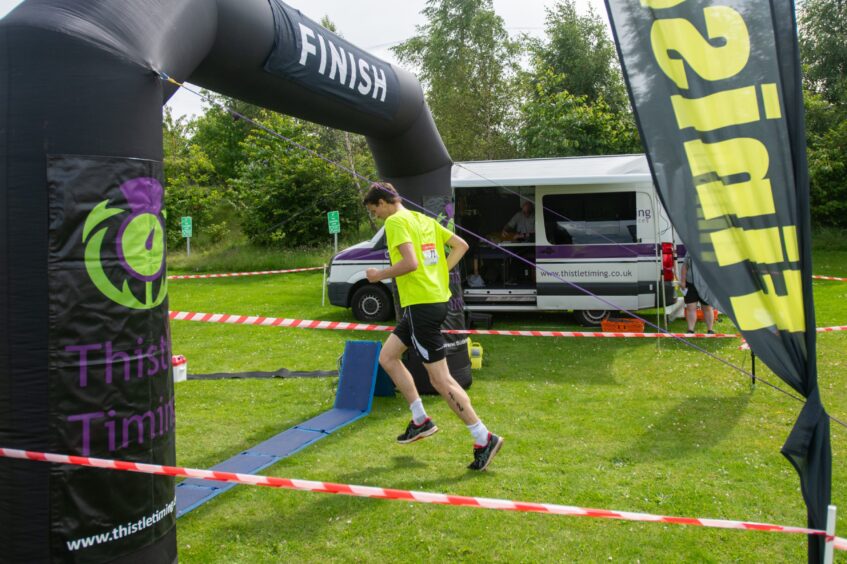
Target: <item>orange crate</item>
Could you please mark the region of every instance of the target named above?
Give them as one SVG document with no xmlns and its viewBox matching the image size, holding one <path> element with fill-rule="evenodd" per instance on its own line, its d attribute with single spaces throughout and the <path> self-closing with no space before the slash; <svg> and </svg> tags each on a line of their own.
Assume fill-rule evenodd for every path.
<svg viewBox="0 0 847 564">
<path fill-rule="evenodd" d="M 640 333 L 644 332 L 644 322 L 636 319 L 626 318 L 610 318 L 601 322 L 601 327 L 603 332 L 629 332 Z"/>
<path fill-rule="evenodd" d="M 698 307 L 696 311 L 696 319 L 699 321 L 704 321 L 704 316 L 702 308 Z M 720 313 L 717 309 L 713 308 L 714 320 L 714 321 L 718 321 Z"/>
</svg>

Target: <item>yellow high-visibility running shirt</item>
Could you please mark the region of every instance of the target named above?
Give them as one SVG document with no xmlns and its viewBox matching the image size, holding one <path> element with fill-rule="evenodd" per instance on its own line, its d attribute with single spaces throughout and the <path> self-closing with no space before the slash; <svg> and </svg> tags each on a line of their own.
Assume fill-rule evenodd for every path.
<svg viewBox="0 0 847 564">
<path fill-rule="evenodd" d="M 390 259 L 393 266 L 403 258 L 398 247 L 405 243 L 411 243 L 419 266 L 415 271 L 393 278 L 397 285 L 401 307 L 417 304 L 446 302 L 450 299 L 449 276 L 444 248 L 446 241 L 452 237 L 453 233 L 431 218 L 423 214 L 405 209 L 401 209 L 385 220 L 385 230 Z"/>
</svg>

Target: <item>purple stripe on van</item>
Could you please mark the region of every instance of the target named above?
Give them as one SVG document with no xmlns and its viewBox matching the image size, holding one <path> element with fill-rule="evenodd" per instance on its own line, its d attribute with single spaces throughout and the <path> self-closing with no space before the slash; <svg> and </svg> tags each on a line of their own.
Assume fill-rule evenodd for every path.
<svg viewBox="0 0 847 564">
<path fill-rule="evenodd" d="M 385 249 L 359 248 L 354 248 L 341 251 L 334 258 L 334 260 L 346 260 L 367 261 L 371 262 L 384 261 L 388 260 Z"/>
<path fill-rule="evenodd" d="M 599 258 L 610 259 L 619 258 L 656 257 L 657 245 L 653 244 L 624 244 L 618 245 L 538 245 L 536 249 L 536 260 L 555 259 L 594 259 Z M 661 253 L 660 245 L 657 251 Z"/>
<path fill-rule="evenodd" d="M 536 250 L 536 258 L 540 260 L 547 259 L 577 259 L 596 258 L 610 259 L 621 258 L 654 257 L 657 251 L 657 245 L 651 244 L 611 244 L 607 245 L 537 245 Z M 362 261 L 375 262 L 388 260 L 385 249 L 359 248 L 352 248 L 341 251 L 335 256 L 335 260 Z M 684 247 L 680 245 L 680 250 L 684 251 Z M 659 245 L 658 252 L 662 253 Z"/>
</svg>

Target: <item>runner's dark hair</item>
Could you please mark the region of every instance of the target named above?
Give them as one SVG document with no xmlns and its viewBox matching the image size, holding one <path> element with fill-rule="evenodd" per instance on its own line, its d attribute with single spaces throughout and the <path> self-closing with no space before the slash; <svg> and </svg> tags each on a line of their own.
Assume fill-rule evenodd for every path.
<svg viewBox="0 0 847 564">
<path fill-rule="evenodd" d="M 370 186 L 363 199 L 363 205 L 373 205 L 375 206 L 379 204 L 379 200 L 383 200 L 387 203 L 392 204 L 396 203 L 400 200 L 400 196 L 392 184 L 384 182 L 373 182 Z"/>
</svg>

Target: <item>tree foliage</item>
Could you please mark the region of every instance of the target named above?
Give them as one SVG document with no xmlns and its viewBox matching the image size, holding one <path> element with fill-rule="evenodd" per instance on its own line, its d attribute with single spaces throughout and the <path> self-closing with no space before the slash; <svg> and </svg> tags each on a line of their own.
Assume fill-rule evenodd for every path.
<svg viewBox="0 0 847 564">
<path fill-rule="evenodd" d="M 544 88 L 543 92 L 551 95 L 566 91 L 577 97 L 584 97 L 589 104 L 602 101 L 615 112 L 626 112 L 629 106 L 614 44 L 609 36 L 605 23 L 591 7 L 586 15 L 578 14 L 575 0 L 560 0 L 547 10 L 545 25 L 546 39 L 530 41 L 530 49 L 533 59 L 534 74 Z M 554 83 L 543 79 L 551 72 L 559 78 Z"/>
<path fill-rule="evenodd" d="M 244 157 L 231 184 L 239 195 L 244 208 L 242 229 L 254 244 L 292 247 L 310 245 L 327 238 L 327 211 L 339 210 L 342 230 L 357 229 L 364 216 L 359 190 L 350 175 L 316 155 L 295 147 L 260 129 L 253 129 L 241 145 Z M 268 128 L 318 153 L 325 152 L 320 141 L 322 131 L 312 124 L 288 116 L 262 111 L 261 120 Z"/>
<path fill-rule="evenodd" d="M 806 92 L 805 97 L 808 152 L 807 150 L 810 178 L 811 215 L 814 225 L 847 228 L 847 122 L 838 108 L 813 92 Z"/>
<path fill-rule="evenodd" d="M 182 243 L 180 220 L 181 216 L 190 216 L 197 234 L 212 242 L 220 240 L 226 227 L 222 223 L 214 221 L 214 214 L 221 201 L 221 192 L 215 185 L 213 180 L 216 175 L 215 167 L 200 145 L 193 142 L 189 137 L 192 125 L 186 122 L 185 118 L 174 119 L 169 108 L 166 108 L 163 123 L 163 134 L 166 228 L 168 247 L 173 248 Z"/>
<path fill-rule="evenodd" d="M 548 9 L 545 28 L 546 36 L 543 40 L 530 40 L 531 68 L 524 76 L 522 82 L 524 94 L 520 111 L 521 123 L 518 135 L 522 157 L 538 157 L 630 153 L 642 150 L 634 120 L 629 108 L 614 47 L 603 22 L 592 9 L 585 15 L 579 15 L 574 0 L 561 0 Z"/>
<path fill-rule="evenodd" d="M 255 119 L 261 113 L 261 108 L 245 102 L 213 93 L 205 92 L 212 102 L 208 104 L 203 115 L 196 120 L 193 127 L 192 143 L 201 147 L 215 165 L 215 182 L 222 185 L 229 179 L 234 177 L 239 166 L 243 161 L 244 156 L 240 145 L 254 127 L 247 121 L 240 119 L 229 110 L 232 110 L 251 119 Z"/>
<path fill-rule="evenodd" d="M 564 81 L 564 77 L 549 70 L 544 75 L 534 78 L 535 91 L 527 99 L 521 109 L 523 121 L 519 136 L 523 154 L 534 157 L 545 157 L 633 153 L 641 150 L 640 138 L 629 113 L 613 111 L 602 97 L 591 104 L 586 95 L 576 96 L 566 89 L 556 87 L 557 83 Z"/>
<path fill-rule="evenodd" d="M 458 160 L 506 158 L 514 154 L 511 138 L 515 92 L 512 80 L 519 51 L 518 44 L 510 39 L 502 19 L 494 13 L 492 0 L 428 0 L 423 12 L 428 23 L 417 28 L 417 35 L 393 49 L 399 59 L 415 68 L 426 92 L 427 100 L 441 135 L 452 157 Z"/>
<path fill-rule="evenodd" d="M 798 11 L 800 51 L 804 72 L 804 91 L 811 198 L 812 223 L 823 226 L 847 227 L 847 137 L 847 52 L 847 4 L 842 0 L 804 0 Z"/>
<path fill-rule="evenodd" d="M 843 108 L 847 105 L 847 3 L 842 0 L 803 0 L 799 10 L 799 38 L 807 88 L 819 94 L 826 100 Z"/>
</svg>

